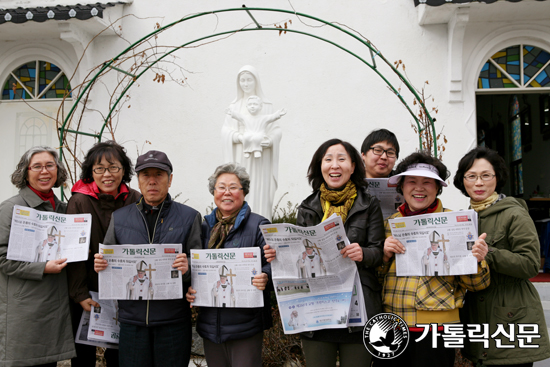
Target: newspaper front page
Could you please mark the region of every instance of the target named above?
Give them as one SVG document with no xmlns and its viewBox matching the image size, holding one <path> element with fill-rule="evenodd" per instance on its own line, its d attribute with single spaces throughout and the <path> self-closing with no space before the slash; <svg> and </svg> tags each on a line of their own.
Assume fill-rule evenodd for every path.
<svg viewBox="0 0 550 367">
<path fill-rule="evenodd" d="M 41 211 L 26 207 L 14 205 L 7 256 L 8 260 L 14 260 L 30 262 L 45 262 L 58 259 L 67 258 L 67 262 L 84 261 L 88 259 L 91 224 L 91 214 L 72 215 Z"/>
<path fill-rule="evenodd" d="M 314 330 L 364 325 L 366 317 L 363 296 L 355 262 L 348 258 L 343 258 L 339 251 L 349 244 L 341 218 L 337 216 L 333 216 L 314 227 L 301 227 L 290 224 L 273 224 L 260 226 L 267 245 L 277 250 L 276 259 L 271 263 L 273 281 L 285 334 L 290 334 Z"/>
<path fill-rule="evenodd" d="M 109 245 L 99 244 L 99 251 L 108 262 L 107 268 L 99 273 L 99 299 L 136 300 L 150 300 L 179 299 L 183 297 L 182 275 L 180 271 L 171 267 L 176 257 L 182 250 L 182 244 L 156 244 L 134 245 Z"/>
<path fill-rule="evenodd" d="M 437 276 L 473 274 L 477 273 L 477 260 L 472 254 L 472 248 L 477 238 L 477 214 L 473 209 L 459 212 L 447 212 L 427 214 L 408 217 L 402 217 L 389 220 L 392 236 L 399 240 L 406 248 L 406 252 L 402 254 L 396 254 L 396 270 L 397 276 Z"/>
<path fill-rule="evenodd" d="M 264 307 L 263 292 L 251 284 L 254 276 L 262 273 L 261 250 L 257 247 L 250 248 L 214 249 L 191 250 L 191 270 L 192 288 L 197 291 L 193 306 L 220 307 L 237 307 L 241 308 Z"/>
<path fill-rule="evenodd" d="M 92 310 L 90 313 L 90 325 L 88 329 L 88 340 L 119 344 L 120 325 L 118 322 L 118 302 L 115 300 L 100 300 L 97 292 L 90 291 L 93 300 L 99 303 L 100 307 L 92 306 Z"/>
<path fill-rule="evenodd" d="M 396 185 L 389 185 L 389 178 L 376 178 L 378 179 L 367 178 L 366 180 L 368 183 L 369 193 L 379 199 L 382 212 L 383 218 L 386 219 L 397 211 L 399 206 L 403 204 L 404 200 L 403 196 L 396 191 Z"/>
</svg>

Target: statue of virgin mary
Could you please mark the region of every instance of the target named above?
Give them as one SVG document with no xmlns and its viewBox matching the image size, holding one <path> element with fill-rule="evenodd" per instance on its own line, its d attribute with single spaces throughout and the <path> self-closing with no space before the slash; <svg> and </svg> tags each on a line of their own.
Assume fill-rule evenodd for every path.
<svg viewBox="0 0 550 367">
<path fill-rule="evenodd" d="M 252 211 L 271 220 L 274 196 L 278 185 L 279 150 L 282 131 L 277 121 L 270 124 L 266 132 L 266 137 L 261 144 L 263 149 L 261 158 L 256 158 L 252 155 L 246 159 L 243 152 L 242 136 L 245 128 L 243 124 L 234 119 L 230 115 L 226 115 L 222 128 L 224 162 L 236 162 L 245 167 L 250 176 L 250 191 L 246 199 Z M 250 116 L 245 104 L 249 96 L 255 95 L 261 98 L 264 104 L 258 115 L 265 115 L 274 113 L 273 105 L 265 96 L 262 89 L 258 73 L 254 67 L 246 65 L 239 70 L 237 77 L 237 96 L 229 106 L 229 110 L 237 112 L 244 116 Z"/>
</svg>

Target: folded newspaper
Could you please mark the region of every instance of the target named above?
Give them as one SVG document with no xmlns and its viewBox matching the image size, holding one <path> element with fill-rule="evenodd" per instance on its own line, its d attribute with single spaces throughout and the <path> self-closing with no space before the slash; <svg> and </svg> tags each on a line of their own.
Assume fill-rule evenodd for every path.
<svg viewBox="0 0 550 367">
<path fill-rule="evenodd" d="M 108 320 L 112 315 L 110 310 L 116 308 L 116 301 L 110 300 L 98 300 L 98 292 L 90 292 L 92 299 L 100 304 L 99 308 L 92 307 L 92 312 L 87 311 L 83 311 L 75 338 L 75 342 L 81 344 L 91 345 L 104 348 L 118 349 L 119 335 L 120 326 L 117 320 Z M 116 314 L 115 312 L 115 318 L 117 318 Z"/>
<path fill-rule="evenodd" d="M 119 344 L 120 325 L 118 322 L 118 302 L 115 300 L 100 300 L 97 292 L 90 291 L 93 300 L 97 302 L 100 306 L 98 307 L 92 306 L 92 310 L 90 313 L 90 326 L 89 324 L 87 340 L 111 343 Z"/>
<path fill-rule="evenodd" d="M 99 273 L 99 298 L 103 300 L 107 299 L 126 300 L 146 300 L 181 299 L 183 295 L 182 275 L 180 271 L 171 267 L 177 256 L 182 250 L 182 244 L 110 245 L 99 244 L 99 251 L 108 262 L 107 268 Z"/>
<path fill-rule="evenodd" d="M 273 224 L 260 226 L 266 242 L 270 247 L 276 249 L 276 258 L 271 264 L 273 281 L 285 334 L 290 334 L 314 330 L 364 325 L 367 317 L 360 283 L 355 262 L 348 258 L 343 258 L 340 251 L 349 244 L 341 218 L 335 214 L 315 227 L 301 227 L 290 224 Z"/>
<path fill-rule="evenodd" d="M 257 289 L 252 283 L 254 276 L 262 273 L 261 250 L 257 247 L 250 248 L 215 249 L 191 250 L 191 270 L 192 288 L 197 291 L 193 306 L 222 307 L 237 307 L 242 308 L 263 307 L 263 292 Z"/>
<path fill-rule="evenodd" d="M 41 211 L 26 207 L 15 205 L 13 211 L 7 255 L 7 259 L 30 262 L 45 262 L 52 260 L 67 258 L 67 262 L 84 261 L 88 259 L 91 224 L 91 214 L 72 215 Z"/>
<path fill-rule="evenodd" d="M 401 217 L 389 220 L 392 236 L 399 240 L 406 248 L 406 252 L 402 254 L 396 254 L 396 276 L 437 276 L 473 274 L 477 273 L 477 259 L 472 254 L 472 248 L 477 238 L 477 214 L 473 209 L 464 211 L 435 213 L 406 217 Z"/>
</svg>

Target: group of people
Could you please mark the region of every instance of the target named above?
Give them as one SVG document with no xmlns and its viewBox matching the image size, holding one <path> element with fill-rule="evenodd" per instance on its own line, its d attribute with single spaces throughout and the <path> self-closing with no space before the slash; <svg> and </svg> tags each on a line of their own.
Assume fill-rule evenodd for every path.
<svg viewBox="0 0 550 367">
<path fill-rule="evenodd" d="M 191 249 L 213 249 L 241 247 L 260 247 L 262 271 L 253 278 L 252 284 L 263 292 L 264 306 L 259 308 L 200 307 L 196 328 L 203 340 L 207 366 L 262 366 L 263 332 L 272 326 L 270 294 L 272 287 L 270 262 L 277 258 L 276 250 L 266 245 L 259 226 L 270 222 L 254 212 L 245 200 L 251 187 L 250 177 L 245 168 L 232 162 L 219 166 L 207 182 L 216 207 L 204 220 L 196 210 L 172 200 L 169 191 L 173 176 L 173 167 L 166 153 L 151 150 L 138 158 L 134 169 L 125 149 L 113 141 L 95 144 L 85 156 L 80 179 L 74 186 L 68 204 L 60 202 L 51 189 L 65 183 L 67 173 L 55 150 L 47 147 L 34 147 L 24 154 L 11 177 L 20 192 L 0 205 L 0 366 L 55 366 L 57 361 L 72 358 L 72 366 L 95 366 L 95 347 L 74 343 L 74 334 L 82 313 L 98 305 L 90 296 L 90 291 L 98 291 L 98 274 L 109 266 L 99 251 L 99 245 L 181 243 L 183 250 L 171 266 L 183 273 L 182 285 L 185 295 L 183 299 L 163 300 L 133 298 L 119 301 L 120 342 L 118 350 L 108 349 L 105 354 L 107 366 L 187 366 L 190 358 L 191 340 L 191 307 L 197 294 L 190 284 L 189 257 Z M 350 245 L 341 248 L 342 256 L 356 262 L 368 317 L 391 311 L 404 319 L 411 331 L 411 343 L 397 359 L 374 360 L 363 344 L 362 328 L 356 327 L 300 333 L 307 366 L 335 366 L 338 358 L 341 366 L 407 366 L 454 366 L 455 349 L 443 347 L 441 332 L 438 337 L 438 348 L 432 348 L 432 338 L 414 342 L 423 332 L 415 324 L 437 324 L 439 332 L 445 323 L 488 324 L 492 339 L 488 348 L 481 343 L 466 342 L 462 354 L 478 365 L 506 365 L 529 366 L 535 361 L 550 357 L 550 345 L 540 299 L 529 279 L 538 273 L 540 258 L 537 233 L 523 201 L 501 194 L 507 178 L 507 169 L 503 160 L 495 151 L 482 147 L 474 148 L 461 159 L 453 183 L 469 199 L 471 208 L 479 213 L 479 237 L 472 246 L 472 254 L 478 262 L 477 273 L 468 275 L 396 276 L 395 255 L 406 252 L 406 246 L 392 236 L 377 199 L 369 193 L 366 178 L 388 178 L 406 200 L 390 218 L 449 211 L 438 198 L 449 177 L 448 169 L 440 160 L 423 152 L 412 153 L 395 166 L 399 153 L 399 145 L 394 133 L 381 128 L 368 135 L 359 151 L 349 143 L 338 139 L 327 140 L 315 151 L 306 175 L 313 191 L 298 207 L 297 226 L 315 226 L 335 213 L 341 217 Z M 93 216 L 88 261 L 67 264 L 64 258 L 31 263 L 6 259 L 14 204 L 39 210 L 73 214 L 89 213 Z M 537 324 L 540 338 L 531 339 L 532 348 L 515 348 L 498 349 L 494 340 L 503 339 L 502 345 L 511 343 L 503 334 L 494 333 L 501 324 Z M 136 172 L 140 192 L 127 186 Z M 302 261 L 308 261 L 307 245 Z"/>
</svg>

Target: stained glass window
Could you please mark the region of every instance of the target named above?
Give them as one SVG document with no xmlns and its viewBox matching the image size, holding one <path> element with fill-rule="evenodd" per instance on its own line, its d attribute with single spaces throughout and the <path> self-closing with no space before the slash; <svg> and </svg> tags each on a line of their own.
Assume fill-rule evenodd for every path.
<svg viewBox="0 0 550 367">
<path fill-rule="evenodd" d="M 57 66 L 51 63 L 38 60 L 34 60 L 23 65 L 11 72 L 4 85 L 2 92 L 2 100 L 18 100 L 25 99 L 27 100 L 64 98 L 67 93 L 69 98 L 71 97 L 71 87 L 68 79 L 62 70 Z"/>
<path fill-rule="evenodd" d="M 523 44 L 513 46 L 503 49 L 491 56 L 483 66 L 479 75 L 477 88 L 481 90 L 486 89 L 518 88 L 522 89 L 527 88 L 539 88 L 550 87 L 550 53 L 538 47 Z"/>
</svg>

